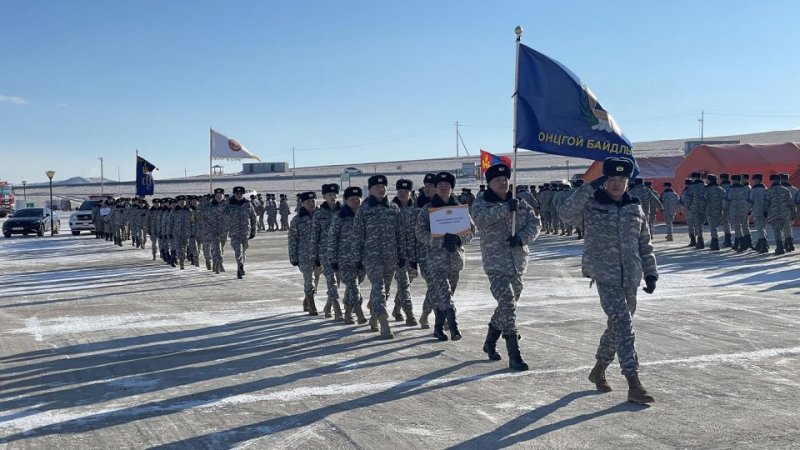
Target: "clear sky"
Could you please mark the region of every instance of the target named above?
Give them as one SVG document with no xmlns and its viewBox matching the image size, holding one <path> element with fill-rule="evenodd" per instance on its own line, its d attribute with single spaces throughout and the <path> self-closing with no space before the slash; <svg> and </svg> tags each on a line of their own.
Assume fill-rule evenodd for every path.
<svg viewBox="0 0 800 450">
<path fill-rule="evenodd" d="M 99 176 L 102 155 L 107 178 L 133 180 L 135 150 L 161 168 L 155 179 L 208 173 L 209 126 L 235 138 L 265 161 L 291 161 L 295 145 L 297 166 L 440 157 L 455 155 L 455 121 L 463 123 L 462 136 L 471 155 L 483 148 L 495 152 L 511 151 L 515 25 L 526 28 L 522 42 L 562 62 L 587 83 L 633 142 L 697 136 L 700 109 L 706 110 L 705 136 L 800 128 L 800 49 L 800 1 L 532 1 L 198 1 L 0 0 L 0 180 L 46 182 L 45 170 L 56 170 L 56 180 L 77 176 Z M 221 162 L 229 173 L 241 170 L 241 162 Z"/>
</svg>

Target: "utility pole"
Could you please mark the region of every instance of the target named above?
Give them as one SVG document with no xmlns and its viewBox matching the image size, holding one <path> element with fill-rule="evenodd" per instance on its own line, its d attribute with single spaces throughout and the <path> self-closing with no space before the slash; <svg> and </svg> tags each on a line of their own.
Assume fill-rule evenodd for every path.
<svg viewBox="0 0 800 450">
<path fill-rule="evenodd" d="M 704 110 L 701 110 L 701 115 L 699 119 L 698 119 L 700 130 L 700 141 L 702 144 L 704 137 Z"/>
<path fill-rule="evenodd" d="M 103 157 L 99 157 L 100 162 L 101 166 L 101 194 L 105 193 L 104 192 L 104 182 L 103 163 Z"/>
<path fill-rule="evenodd" d="M 292 180 L 293 184 L 293 191 L 296 190 L 295 182 L 296 172 L 295 152 L 295 148 L 293 145 L 292 150 L 292 157 L 293 163 L 292 168 L 293 176 Z"/>
<path fill-rule="evenodd" d="M 455 125 L 456 131 L 456 151 L 457 159 L 460 157 L 459 152 L 459 125 L 460 125 L 458 121 L 456 121 L 454 125 Z"/>
</svg>

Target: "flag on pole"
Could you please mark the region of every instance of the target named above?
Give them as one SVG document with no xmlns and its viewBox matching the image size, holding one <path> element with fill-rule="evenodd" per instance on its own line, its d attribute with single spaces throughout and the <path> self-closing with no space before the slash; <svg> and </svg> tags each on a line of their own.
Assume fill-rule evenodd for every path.
<svg viewBox="0 0 800 450">
<path fill-rule="evenodd" d="M 603 108 L 594 94 L 575 74 L 555 60 L 520 43 L 518 58 L 517 116 L 516 147 L 533 151 L 598 160 L 613 156 L 629 159 L 634 163 L 634 172 L 639 173 L 630 142 L 623 134 L 610 113 Z"/>
<path fill-rule="evenodd" d="M 236 140 L 228 137 L 212 129 L 211 132 L 211 158 L 216 159 L 246 159 L 250 158 L 260 160 L 260 159 L 249 151 Z"/>
<path fill-rule="evenodd" d="M 499 156 L 481 149 L 480 151 L 481 155 L 481 173 L 485 173 L 487 169 L 493 165 L 502 163 L 512 167 L 512 161 L 510 157 L 504 156 Z"/>
<path fill-rule="evenodd" d="M 141 157 L 137 156 L 136 167 L 136 195 L 141 197 L 154 194 L 154 181 L 152 176 L 152 172 L 159 169 L 148 161 Z"/>
</svg>

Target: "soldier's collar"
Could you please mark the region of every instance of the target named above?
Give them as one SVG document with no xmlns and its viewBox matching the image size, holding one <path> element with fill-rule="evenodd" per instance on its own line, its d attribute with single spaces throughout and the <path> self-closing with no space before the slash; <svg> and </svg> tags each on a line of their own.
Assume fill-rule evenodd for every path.
<svg viewBox="0 0 800 450">
<path fill-rule="evenodd" d="M 336 200 L 335 205 L 332 211 L 337 211 L 341 209 L 341 204 L 338 200 L 337 202 Z M 320 205 L 320 208 L 328 210 L 332 210 L 331 209 L 328 205 L 327 201 Z"/>
<path fill-rule="evenodd" d="M 451 194 L 446 204 L 438 195 L 434 195 L 431 199 L 431 206 L 436 207 L 451 206 L 460 205 L 456 198 Z"/>
<path fill-rule="evenodd" d="M 350 208 L 350 206 L 345 204 L 345 205 L 340 208 L 339 213 L 340 218 L 353 217 L 355 216 L 355 212 Z"/>
<path fill-rule="evenodd" d="M 370 195 L 367 200 L 367 203 L 371 206 L 377 206 L 379 205 L 388 206 L 389 202 L 388 201 L 388 197 L 384 196 L 382 200 L 376 200 L 374 196 Z"/>
<path fill-rule="evenodd" d="M 619 206 L 619 207 L 623 207 L 629 204 L 638 204 L 640 203 L 639 199 L 631 195 L 627 192 L 624 193 L 621 200 L 617 202 L 612 199 L 604 189 L 597 189 L 594 194 L 595 200 L 602 204 L 615 204 Z"/>
<path fill-rule="evenodd" d="M 490 190 L 485 191 L 482 198 L 486 201 L 495 203 L 508 201 L 511 197 L 511 193 L 509 190 L 506 194 L 506 197 L 503 199 L 498 196 L 493 190 L 489 189 Z"/>
</svg>

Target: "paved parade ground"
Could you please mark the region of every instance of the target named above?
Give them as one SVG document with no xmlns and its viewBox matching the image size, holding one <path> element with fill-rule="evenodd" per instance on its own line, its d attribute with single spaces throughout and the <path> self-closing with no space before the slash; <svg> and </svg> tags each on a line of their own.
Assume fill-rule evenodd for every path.
<svg viewBox="0 0 800 450">
<path fill-rule="evenodd" d="M 595 289 L 580 274 L 581 241 L 543 235 L 534 245 L 518 312 L 523 356 L 532 368 L 527 372 L 510 372 L 502 340 L 498 343 L 504 361 L 490 362 L 480 350 L 494 305 L 481 264 L 477 238 L 467 248 L 467 261 L 455 297 L 464 340 L 439 343 L 428 331 L 391 322 L 397 338 L 383 341 L 365 325 L 345 327 L 331 320 L 302 314 L 302 277 L 286 258 L 286 233 L 261 233 L 251 242 L 245 279 L 237 281 L 231 248 L 225 252 L 227 273 L 215 275 L 201 267 L 179 271 L 151 258 L 150 251 L 118 247 L 86 235 L 0 239 L 0 448 L 60 449 L 185 448 L 473 448 L 536 447 L 559 448 L 797 448 L 800 431 L 800 254 L 764 255 L 687 250 L 685 228 L 678 228 L 675 242 L 665 243 L 661 227 L 657 227 L 656 250 L 661 276 L 653 296 L 640 292 L 634 324 L 643 384 L 657 400 L 650 408 L 626 403 L 627 386 L 616 364 L 607 371 L 614 392 L 601 395 L 587 379 L 605 320 Z M 419 278 L 411 285 L 418 314 L 425 285 Z"/>
</svg>

